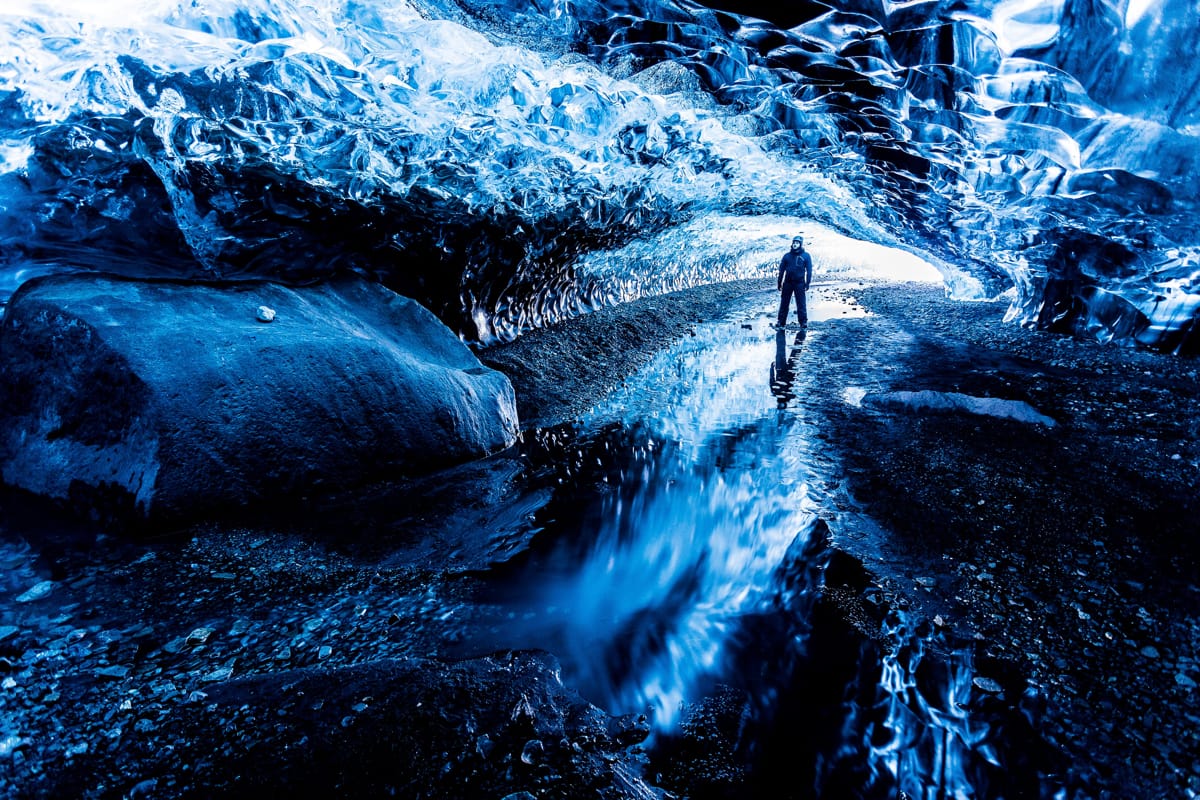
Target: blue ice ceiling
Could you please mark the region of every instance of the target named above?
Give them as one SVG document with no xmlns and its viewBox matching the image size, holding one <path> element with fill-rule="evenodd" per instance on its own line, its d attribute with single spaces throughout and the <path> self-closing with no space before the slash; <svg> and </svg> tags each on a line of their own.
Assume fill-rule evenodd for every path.
<svg viewBox="0 0 1200 800">
<path fill-rule="evenodd" d="M 355 269 L 423 301 L 466 338 L 492 341 L 596 305 L 668 288 L 759 273 L 785 245 L 788 230 L 811 223 L 916 253 L 938 267 L 959 296 L 1011 294 L 1014 318 L 1027 324 L 1174 350 L 1200 350 L 1196 183 L 1200 116 L 1200 11 L 1195 0 L 1106 4 L 1103 0 L 793 4 L 771 12 L 778 24 L 685 2 L 634 0 L 274 2 L 16 1 L 0 11 L 0 263 L 4 294 L 35 274 L 91 268 L 152 277 L 313 279 L 340 269 Z M 722 241 L 720 230 L 736 231 L 737 247 Z"/>
</svg>

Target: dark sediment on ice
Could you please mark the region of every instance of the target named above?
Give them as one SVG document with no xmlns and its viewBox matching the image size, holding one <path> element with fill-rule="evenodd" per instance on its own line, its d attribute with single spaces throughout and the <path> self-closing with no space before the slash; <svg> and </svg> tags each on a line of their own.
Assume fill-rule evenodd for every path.
<svg viewBox="0 0 1200 800">
<path fill-rule="evenodd" d="M 521 428 L 553 427 L 585 412 L 663 348 L 692 331 L 696 324 L 722 316 L 736 300 L 766 285 L 762 280 L 750 280 L 704 286 L 689 290 L 642 299 L 617 306 L 605 308 L 531 332 L 511 342 L 490 347 L 478 353 L 482 363 L 506 374 L 520 389 L 517 400 Z"/>
</svg>

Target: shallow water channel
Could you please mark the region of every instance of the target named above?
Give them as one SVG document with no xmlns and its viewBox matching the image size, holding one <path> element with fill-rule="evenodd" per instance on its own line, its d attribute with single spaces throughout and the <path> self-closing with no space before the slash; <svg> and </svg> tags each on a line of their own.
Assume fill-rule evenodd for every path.
<svg viewBox="0 0 1200 800">
<path fill-rule="evenodd" d="M 570 458 L 552 498 L 533 515 L 538 530 L 530 548 L 486 575 L 492 617 L 463 642 L 463 652 L 500 645 L 544 647 L 561 657 L 567 683 L 612 713 L 647 713 L 663 761 L 684 746 L 688 724 L 717 686 L 733 686 L 750 698 L 733 743 L 758 784 L 782 777 L 798 788 L 789 796 L 953 798 L 1056 795 L 1033 728 L 1038 696 L 976 672 L 971 642 L 955 642 L 931 624 L 887 608 L 870 585 L 864 595 L 878 606 L 883 632 L 872 640 L 819 612 L 818 597 L 835 552 L 831 527 L 838 525 L 828 490 L 835 486 L 835 466 L 817 405 L 807 402 L 818 377 L 808 368 L 841 318 L 863 315 L 834 291 L 816 291 L 811 301 L 809 329 L 776 329 L 761 304 L 721 321 L 698 326 L 694 335 L 663 353 L 569 431 L 541 435 L 564 438 Z"/>
</svg>

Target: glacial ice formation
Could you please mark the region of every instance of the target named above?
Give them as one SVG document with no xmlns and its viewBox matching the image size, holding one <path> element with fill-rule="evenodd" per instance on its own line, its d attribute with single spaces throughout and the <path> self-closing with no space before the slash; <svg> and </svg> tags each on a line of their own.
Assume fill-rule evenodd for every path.
<svg viewBox="0 0 1200 800">
<path fill-rule="evenodd" d="M 567 314 L 638 292 L 763 272 L 775 256 L 773 237 L 732 261 L 719 234 L 685 248 L 671 246 L 688 227 L 736 232 L 772 218 L 823 224 L 855 238 L 904 249 L 937 266 L 959 296 L 992 296 L 1014 288 L 1012 318 L 1028 325 L 1194 352 L 1200 301 L 1200 252 L 1195 233 L 1200 124 L 1194 0 L 986 0 L 903 3 L 869 0 L 799 4 L 777 24 L 680 0 L 410 0 L 392 3 L 352 0 L 127 0 L 102 4 L 17 0 L 0 11 L 0 286 L 7 293 L 30 275 L 86 268 L 149 275 L 306 280 L 348 268 L 421 300 L 467 339 L 504 339 Z M 597 261 L 631 246 L 651 255 L 595 271 Z"/>
</svg>

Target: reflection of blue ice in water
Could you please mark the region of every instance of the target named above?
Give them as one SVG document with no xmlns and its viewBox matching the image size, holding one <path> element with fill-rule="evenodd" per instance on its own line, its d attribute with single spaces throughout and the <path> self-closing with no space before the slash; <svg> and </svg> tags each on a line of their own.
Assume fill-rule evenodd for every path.
<svg viewBox="0 0 1200 800">
<path fill-rule="evenodd" d="M 797 414 L 778 412 L 768 379 L 775 354 L 774 334 L 759 322 L 752 331 L 729 323 L 713 326 L 659 357 L 583 423 L 596 427 L 616 421 L 634 427 L 633 454 L 614 489 L 602 498 L 587 536 L 590 544 L 578 570 L 546 587 L 549 598 L 569 614 L 562 655 L 593 696 L 612 711 L 641 711 L 650 706 L 658 727 L 669 727 L 677 721 L 680 706 L 697 680 L 722 673 L 729 663 L 728 640 L 743 615 L 762 610 L 773 601 L 773 579 L 796 540 L 808 536 L 816 519 L 810 495 L 809 442 Z"/>
<path fill-rule="evenodd" d="M 888 633 L 896 647 L 884 656 L 878 696 L 887 716 L 871 728 L 867 743 L 875 776 L 895 785 L 912 798 L 969 798 L 978 796 L 970 774 L 971 766 L 980 760 L 997 767 L 1002 766 L 994 749 L 987 740 L 994 731 L 986 722 L 973 717 L 970 711 L 974 671 L 970 650 L 963 648 L 934 657 L 929 651 L 929 643 L 908 631 L 908 621 L 897 615 Z M 920 675 L 932 671 L 939 673 L 935 680 L 926 675 L 923 686 Z"/>
<path fill-rule="evenodd" d="M 680 705 L 697 679 L 724 671 L 727 640 L 742 615 L 759 609 L 770 600 L 773 576 L 796 536 L 806 536 L 815 518 L 792 505 L 797 500 L 771 484 L 780 473 L 766 477 L 744 469 L 710 470 L 686 462 L 679 451 L 649 452 L 631 466 L 626 478 L 639 486 L 634 494 L 620 489 L 604 501 L 595 541 L 578 572 L 564 585 L 552 588 L 558 601 L 570 607 L 576 634 L 568 639 L 570 660 L 577 665 L 584 683 L 605 694 L 601 699 L 613 710 L 630 711 L 653 707 L 656 724 L 667 728 L 675 722 Z"/>
<path fill-rule="evenodd" d="M 670 732 L 681 720 L 682 703 L 700 699 L 708 679 L 716 679 L 748 690 L 754 711 L 773 716 L 776 701 L 792 702 L 806 689 L 789 685 L 789 660 L 821 660 L 824 654 L 810 650 L 811 615 L 829 553 L 817 511 L 831 508 L 823 494 L 826 473 L 815 444 L 818 425 L 804 399 L 813 382 L 805 364 L 821 355 L 824 336 L 840 335 L 835 326 L 814 326 L 804 338 L 789 330 L 778 336 L 763 313 L 746 328 L 737 322 L 708 325 L 652 363 L 582 421 L 582 437 L 604 437 L 600 445 L 580 449 L 607 462 L 617 450 L 618 469 L 599 464 L 590 479 L 608 483 L 603 492 L 566 513 L 572 520 L 549 533 L 556 546 L 517 581 L 534 611 L 513 625 L 528 626 L 526 643 L 549 648 L 563 659 L 567 682 L 610 713 L 651 712 L 655 729 Z M 864 642 L 859 685 L 852 676 L 830 696 L 810 696 L 819 715 L 840 708 L 842 731 L 797 757 L 813 758 L 817 796 L 930 798 L 1000 797 L 1015 786 L 1038 793 L 1038 776 L 1009 778 L 1006 741 L 1029 747 L 1035 735 L 1026 727 L 1014 738 L 1011 704 L 998 701 L 981 714 L 971 648 L 912 633 L 917 623 L 896 612 L 883 637 L 890 645 Z M 737 668 L 757 664 L 746 639 L 757 634 L 782 639 L 761 643 L 779 674 L 736 675 Z M 775 723 L 767 720 L 759 730 L 769 733 Z M 782 729 L 802 720 L 780 719 Z"/>
</svg>

